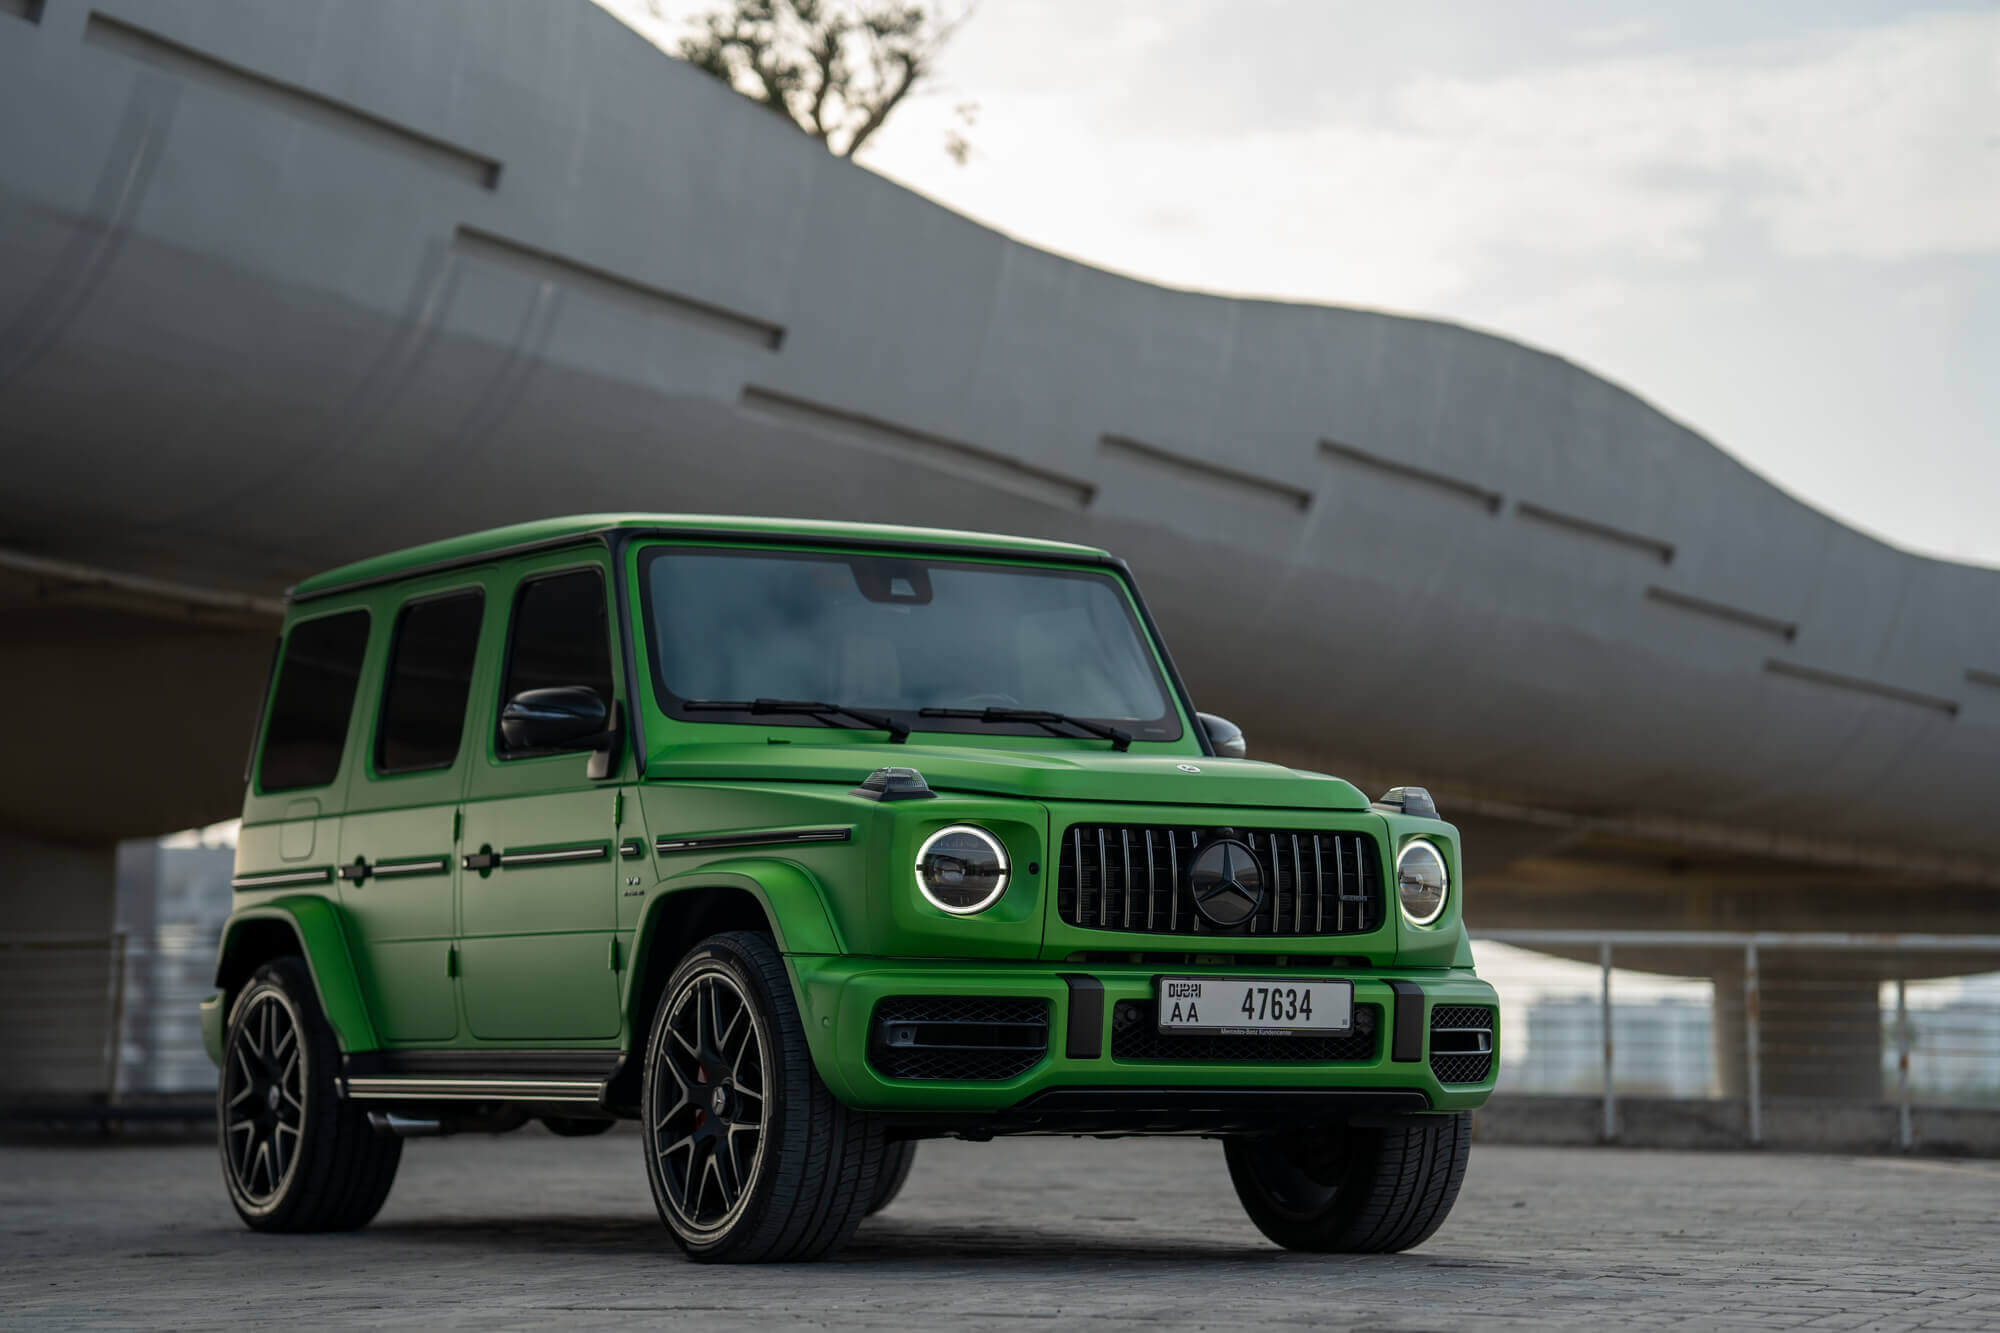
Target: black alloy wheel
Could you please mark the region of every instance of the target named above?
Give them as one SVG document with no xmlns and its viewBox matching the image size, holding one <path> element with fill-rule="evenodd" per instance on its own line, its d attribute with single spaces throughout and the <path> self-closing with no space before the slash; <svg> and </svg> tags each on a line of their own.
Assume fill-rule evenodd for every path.
<svg viewBox="0 0 2000 1333">
<path fill-rule="evenodd" d="M 323 1016 L 310 975 L 301 959 L 283 956 L 259 967 L 233 1002 L 224 1044 L 224 1064 L 217 1092 L 218 1138 L 225 1182 L 233 1205 L 246 1224 L 257 1230 L 287 1232 L 346 1230 L 365 1225 L 379 1210 L 393 1185 L 402 1149 L 401 1140 L 376 1136 L 360 1108 L 340 1098 L 335 1082 L 340 1055 L 334 1034 Z"/>
<path fill-rule="evenodd" d="M 708 938 L 681 960 L 654 1016 L 647 1052 L 641 1120 L 648 1176 L 660 1215 L 687 1256 L 709 1262 L 772 1262 L 822 1258 L 847 1241 L 873 1199 L 886 1152 L 881 1130 L 873 1118 L 836 1102 L 814 1070 L 783 959 L 767 935 L 733 931 Z"/>
<path fill-rule="evenodd" d="M 712 1234 L 725 1229 L 745 1205 L 761 1164 L 768 1103 L 764 1048 L 749 1000 L 726 966 L 702 969 L 672 998 L 666 1021 L 667 1040 L 658 1054 L 659 1066 L 671 1088 L 672 1100 L 659 1118 L 657 1155 L 674 1217 L 689 1234 Z"/>
<path fill-rule="evenodd" d="M 235 1190 L 252 1206 L 266 1207 L 279 1195 L 298 1167 L 305 1117 L 305 1067 L 298 1015 L 281 989 L 267 988 L 255 991 L 239 1009 L 236 1033 L 230 1046 L 222 1086 L 222 1146 Z"/>
</svg>

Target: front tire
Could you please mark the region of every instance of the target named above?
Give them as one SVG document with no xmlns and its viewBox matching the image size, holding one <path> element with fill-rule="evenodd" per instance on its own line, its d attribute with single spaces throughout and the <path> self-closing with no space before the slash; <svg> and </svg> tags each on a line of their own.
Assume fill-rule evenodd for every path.
<svg viewBox="0 0 2000 1333">
<path fill-rule="evenodd" d="M 906 1183 L 918 1144 L 913 1139 L 889 1142 L 885 1148 L 884 1161 L 867 1214 L 871 1216 L 882 1211 L 896 1198 Z"/>
<path fill-rule="evenodd" d="M 823 1258 L 847 1242 L 874 1198 L 886 1146 L 874 1118 L 840 1105 L 815 1072 L 783 960 L 767 935 L 730 931 L 702 942 L 675 969 L 654 1019 L 647 1050 L 641 1112 L 648 1178 L 661 1217 L 688 1258 L 706 1262 L 783 1262 Z"/>
<path fill-rule="evenodd" d="M 303 960 L 284 956 L 260 967 L 235 1001 L 225 1037 L 224 1064 L 217 1092 L 217 1117 L 224 1178 L 236 1213 L 253 1229 L 271 1232 L 339 1231 L 359 1228 L 372 1219 L 386 1200 L 400 1161 L 402 1141 L 374 1135 L 364 1113 L 339 1097 L 336 1085 L 339 1050 Z"/>
<path fill-rule="evenodd" d="M 1471 1138 L 1470 1112 L 1411 1116 L 1384 1127 L 1341 1127 L 1227 1141 L 1225 1151 L 1232 1182 L 1248 1215 L 1265 1236 L 1287 1249 L 1314 1252 L 1396 1252 L 1418 1245 L 1437 1231 L 1453 1205 L 1466 1172 Z"/>
</svg>

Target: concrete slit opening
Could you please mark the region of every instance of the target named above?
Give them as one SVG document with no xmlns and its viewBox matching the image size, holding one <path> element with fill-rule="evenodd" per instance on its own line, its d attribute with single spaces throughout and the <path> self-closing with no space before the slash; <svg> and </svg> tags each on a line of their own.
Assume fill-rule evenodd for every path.
<svg viewBox="0 0 2000 1333">
<path fill-rule="evenodd" d="M 1574 535 L 1593 539 L 1603 543 L 1646 554 L 1664 564 L 1671 564 L 1676 549 L 1672 543 L 1596 521 L 1561 512 L 1527 501 L 1519 501 L 1516 506 L 1516 513 L 1520 518 Z"/>
<path fill-rule="evenodd" d="M 1106 433 L 1100 436 L 1100 448 L 1146 467 L 1176 476 L 1180 480 L 1229 491 L 1263 501 L 1274 500 L 1301 513 L 1309 507 L 1313 497 L 1310 491 L 1273 479 L 1178 453 L 1126 436 Z"/>
<path fill-rule="evenodd" d="M 92 12 L 85 27 L 84 42 L 196 82 L 252 100 L 303 121 L 400 154 L 489 190 L 496 189 L 502 166 L 497 160 L 328 96 L 224 60 L 104 13 Z"/>
<path fill-rule="evenodd" d="M 1328 457 L 1398 481 L 1408 483 L 1454 499 L 1467 501 L 1492 514 L 1498 514 L 1503 504 L 1503 494 L 1463 479 L 1396 459 L 1376 454 L 1331 439 L 1320 439 L 1318 447 Z"/>
<path fill-rule="evenodd" d="M 773 352 L 781 346 L 786 330 L 779 324 L 621 275 L 556 253 L 462 224 L 453 237 L 453 250 L 470 259 L 504 267 L 535 280 L 551 282 L 586 295 L 630 308 L 652 317 L 668 319 L 741 340 Z"/>
<path fill-rule="evenodd" d="M 1089 506 L 1097 491 L 1094 483 L 1019 461 L 995 450 L 891 422 L 855 410 L 808 400 L 761 386 L 746 385 L 739 401 L 745 411 L 778 422 L 820 430 L 843 442 L 949 472 L 1053 506 L 1079 510 Z"/>
<path fill-rule="evenodd" d="M 43 13 L 45 0 L 0 0 L 0 14 L 22 19 L 32 24 L 39 24 Z"/>
<path fill-rule="evenodd" d="M 1767 673 L 1921 707 L 1955 717 L 1961 707 L 1956 701 L 1899 687 L 1776 659 L 1768 659 L 1763 666 Z"/>
<path fill-rule="evenodd" d="M 1795 641 L 1798 631 L 1797 624 L 1785 620 L 1654 585 L 1647 588 L 1644 595 L 1648 599 L 1683 611 L 1769 634 L 1788 642 Z"/>
<path fill-rule="evenodd" d="M 1988 671 L 1975 668 L 1966 668 L 1965 673 L 1965 679 L 1970 683 L 1993 689 L 2000 689 L 2000 672 Z"/>
</svg>

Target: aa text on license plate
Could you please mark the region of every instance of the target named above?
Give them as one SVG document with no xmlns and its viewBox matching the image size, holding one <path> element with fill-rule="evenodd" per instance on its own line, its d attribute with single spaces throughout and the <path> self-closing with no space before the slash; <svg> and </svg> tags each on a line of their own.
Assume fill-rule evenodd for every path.
<svg viewBox="0 0 2000 1333">
<path fill-rule="evenodd" d="M 1272 978 L 1161 977 L 1157 983 L 1158 1027 L 1161 1032 L 1231 1034 L 1348 1031 L 1352 1022 L 1352 983 L 1345 980 L 1315 980 Z"/>
</svg>

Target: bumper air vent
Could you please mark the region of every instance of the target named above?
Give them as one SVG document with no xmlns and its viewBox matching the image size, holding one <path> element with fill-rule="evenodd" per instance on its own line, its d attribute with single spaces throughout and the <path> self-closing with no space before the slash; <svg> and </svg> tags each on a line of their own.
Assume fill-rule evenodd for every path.
<svg viewBox="0 0 2000 1333">
<path fill-rule="evenodd" d="M 1485 1006 L 1438 1006 L 1430 1012 L 1430 1067 L 1435 1077 L 1443 1084 L 1471 1084 L 1484 1082 L 1489 1077 L 1494 1056 L 1493 1011 Z"/>
<path fill-rule="evenodd" d="M 1050 1006 L 1047 1000 L 1031 998 L 940 996 L 909 996 L 882 1000 L 876 1007 L 870 1031 L 869 1064 L 881 1077 L 900 1080 L 979 1082 L 1005 1081 L 1024 1073 L 1043 1060 L 1048 1051 Z"/>
</svg>

